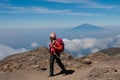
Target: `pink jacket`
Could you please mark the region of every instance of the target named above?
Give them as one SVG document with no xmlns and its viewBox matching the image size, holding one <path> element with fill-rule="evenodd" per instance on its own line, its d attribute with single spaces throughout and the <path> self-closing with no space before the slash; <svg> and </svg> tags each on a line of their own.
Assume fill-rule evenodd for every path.
<svg viewBox="0 0 120 80">
<path fill-rule="evenodd" d="M 58 41 L 54 41 L 56 42 L 54 44 L 50 43 L 49 46 L 49 50 L 51 54 L 58 53 L 60 53 L 60 51 L 62 48 L 62 47 Z"/>
</svg>

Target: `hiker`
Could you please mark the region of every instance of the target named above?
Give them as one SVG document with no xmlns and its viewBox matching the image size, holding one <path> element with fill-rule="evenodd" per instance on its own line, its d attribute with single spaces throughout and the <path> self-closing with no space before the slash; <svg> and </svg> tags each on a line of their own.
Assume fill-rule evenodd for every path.
<svg viewBox="0 0 120 80">
<path fill-rule="evenodd" d="M 66 69 L 61 61 L 60 56 L 61 51 L 59 50 L 61 50 L 61 46 L 59 42 L 57 40 L 55 31 L 54 33 L 53 31 L 50 35 L 50 42 L 49 46 L 50 56 L 50 73 L 49 77 L 54 76 L 54 61 L 55 59 L 57 63 L 62 70 L 60 73 L 67 74 Z M 64 47 L 64 46 L 63 45 L 63 47 Z"/>
</svg>

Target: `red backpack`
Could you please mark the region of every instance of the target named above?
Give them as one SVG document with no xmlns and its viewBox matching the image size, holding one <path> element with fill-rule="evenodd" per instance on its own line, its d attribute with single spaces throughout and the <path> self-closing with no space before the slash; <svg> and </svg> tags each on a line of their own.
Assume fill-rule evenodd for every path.
<svg viewBox="0 0 120 80">
<path fill-rule="evenodd" d="M 55 39 L 58 41 L 61 47 L 61 49 L 59 49 L 59 51 L 60 53 L 64 51 L 64 43 L 62 39 L 60 38 Z"/>
</svg>

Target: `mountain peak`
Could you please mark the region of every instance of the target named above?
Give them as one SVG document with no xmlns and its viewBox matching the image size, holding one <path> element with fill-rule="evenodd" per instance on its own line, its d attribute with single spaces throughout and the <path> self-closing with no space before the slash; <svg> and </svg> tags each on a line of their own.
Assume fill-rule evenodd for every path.
<svg viewBox="0 0 120 80">
<path fill-rule="evenodd" d="M 105 29 L 104 28 L 97 26 L 86 23 L 85 23 L 81 25 L 73 28 L 70 30 L 81 31 L 97 31 Z"/>
<path fill-rule="evenodd" d="M 85 23 L 83 24 L 82 25 L 88 26 L 92 24 Z"/>
</svg>

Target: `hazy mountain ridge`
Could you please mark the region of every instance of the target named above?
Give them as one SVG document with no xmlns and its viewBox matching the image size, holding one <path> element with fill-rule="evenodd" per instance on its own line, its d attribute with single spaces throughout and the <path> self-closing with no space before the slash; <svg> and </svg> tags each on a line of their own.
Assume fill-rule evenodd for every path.
<svg viewBox="0 0 120 80">
<path fill-rule="evenodd" d="M 98 31 L 105 30 L 105 28 L 93 25 L 86 23 L 85 23 L 81 25 L 73 28 L 69 31 Z"/>
</svg>

